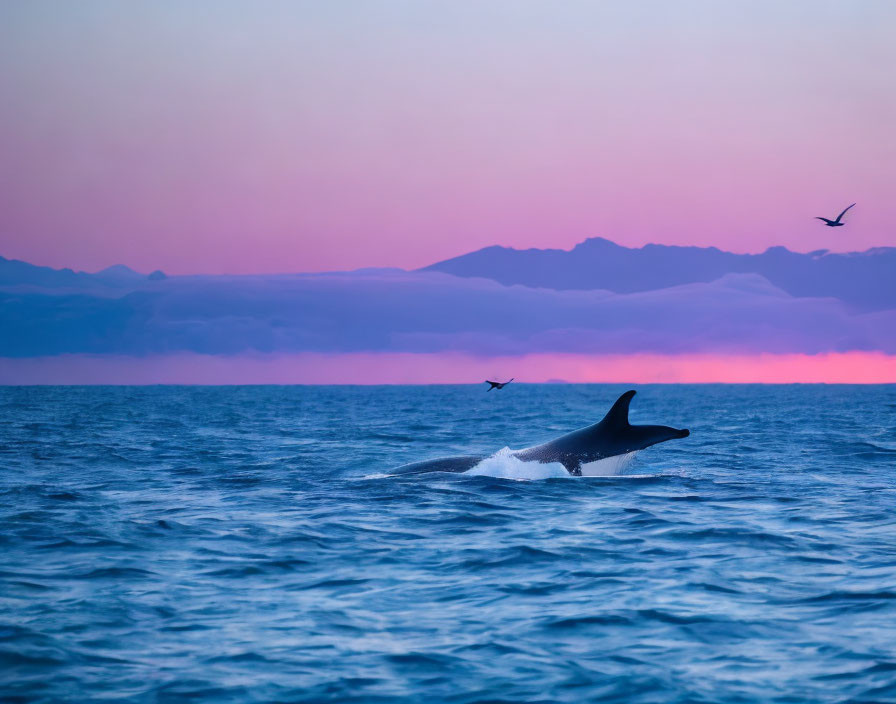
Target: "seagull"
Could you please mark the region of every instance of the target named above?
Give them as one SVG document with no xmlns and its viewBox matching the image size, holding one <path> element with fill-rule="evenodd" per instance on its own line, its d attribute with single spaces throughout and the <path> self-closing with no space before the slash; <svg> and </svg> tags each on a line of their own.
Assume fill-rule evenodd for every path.
<svg viewBox="0 0 896 704">
<path fill-rule="evenodd" d="M 825 225 L 831 227 L 835 227 L 842 226 L 846 223 L 841 222 L 841 220 L 847 211 L 855 205 L 855 202 L 841 212 L 835 220 L 831 220 L 823 217 L 818 217 L 814 218 L 824 221 Z"/>
<path fill-rule="evenodd" d="M 490 384 L 490 388 L 486 391 L 488 392 L 494 389 L 498 389 L 498 390 L 502 389 L 514 379 L 512 378 L 506 382 L 498 382 L 486 380 L 485 383 Z"/>
</svg>

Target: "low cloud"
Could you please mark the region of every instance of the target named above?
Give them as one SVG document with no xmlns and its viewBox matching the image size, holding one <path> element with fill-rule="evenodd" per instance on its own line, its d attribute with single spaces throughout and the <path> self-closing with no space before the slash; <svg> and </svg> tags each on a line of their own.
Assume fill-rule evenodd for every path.
<svg viewBox="0 0 896 704">
<path fill-rule="evenodd" d="M 854 350 L 896 353 L 896 310 L 860 314 L 834 298 L 797 298 L 782 291 L 757 274 L 729 274 L 716 281 L 628 294 L 599 291 L 561 291 L 504 285 L 481 279 L 456 277 L 441 273 L 388 271 L 345 274 L 244 277 L 178 277 L 142 284 L 120 296 L 50 291 L 0 291 L 0 357 L 24 357 L 72 354 L 150 355 L 184 353 L 231 355 L 250 353 L 457 353 L 492 356 L 550 353 L 592 354 L 793 353 L 813 354 Z"/>
</svg>

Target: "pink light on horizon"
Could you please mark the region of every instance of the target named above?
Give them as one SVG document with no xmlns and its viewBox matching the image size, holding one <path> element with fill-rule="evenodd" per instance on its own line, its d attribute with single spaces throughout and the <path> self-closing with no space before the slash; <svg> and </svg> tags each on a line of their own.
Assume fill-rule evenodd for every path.
<svg viewBox="0 0 896 704">
<path fill-rule="evenodd" d="M 486 358 L 457 354 L 367 353 L 329 355 L 308 353 L 287 355 L 218 356 L 186 354 L 142 358 L 119 356 L 63 355 L 52 357 L 0 359 L 0 385 L 48 384 L 188 384 L 211 385 L 252 384 L 452 384 L 479 383 L 487 377 L 514 377 L 518 382 L 542 383 L 557 379 L 573 383 L 896 383 L 896 356 L 873 352 L 847 352 L 812 355 L 801 354 L 719 355 L 701 354 L 679 355 L 644 354 L 595 356 L 568 354 L 542 354 Z"/>
</svg>

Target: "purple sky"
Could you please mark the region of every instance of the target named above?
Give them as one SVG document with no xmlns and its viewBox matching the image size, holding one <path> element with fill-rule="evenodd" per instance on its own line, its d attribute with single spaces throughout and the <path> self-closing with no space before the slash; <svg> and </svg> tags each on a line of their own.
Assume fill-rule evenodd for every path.
<svg viewBox="0 0 896 704">
<path fill-rule="evenodd" d="M 177 273 L 307 271 L 388 265 L 415 267 L 491 244 L 566 248 L 595 234 L 632 246 L 651 242 L 714 245 L 735 251 L 759 251 L 778 243 L 801 251 L 896 245 L 896 91 L 894 87 L 896 4 L 888 0 L 703 2 L 525 2 L 165 2 L 28 1 L 0 3 L 0 255 L 61 267 L 94 270 L 116 263 Z M 846 228 L 824 228 L 814 215 L 834 216 L 852 201 L 859 201 Z"/>
</svg>

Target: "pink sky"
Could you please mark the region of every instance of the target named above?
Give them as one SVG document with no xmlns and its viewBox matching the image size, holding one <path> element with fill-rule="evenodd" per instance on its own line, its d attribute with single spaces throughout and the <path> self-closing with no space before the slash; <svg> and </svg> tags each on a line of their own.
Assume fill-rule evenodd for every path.
<svg viewBox="0 0 896 704">
<path fill-rule="evenodd" d="M 543 354 L 487 358 L 451 353 L 433 354 L 385 353 L 216 356 L 191 354 L 145 357 L 70 355 L 30 358 L 0 358 L 0 384 L 445 384 L 465 384 L 480 378 L 508 377 L 502 370 L 512 370 L 516 381 L 535 383 L 559 379 L 576 383 L 896 383 L 896 357 L 876 352 L 849 352 L 814 355 L 794 354 L 715 355 L 703 354 L 675 355 L 648 354 L 612 355 Z"/>
<path fill-rule="evenodd" d="M 491 244 L 568 248 L 588 236 L 602 236 L 630 246 L 653 242 L 712 245 L 736 251 L 758 251 L 779 243 L 798 250 L 854 250 L 896 243 L 896 178 L 895 3 L 883 1 L 576 2 L 327 3 L 152 2 L 139 4 L 87 1 L 0 3 L 0 256 L 91 271 L 116 263 L 177 273 L 307 271 L 375 266 L 415 267 Z M 824 228 L 813 216 L 833 216 L 852 201 L 858 201 L 847 228 Z"/>
</svg>

